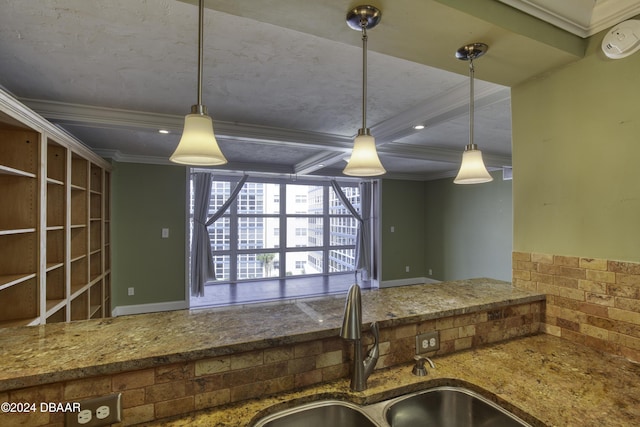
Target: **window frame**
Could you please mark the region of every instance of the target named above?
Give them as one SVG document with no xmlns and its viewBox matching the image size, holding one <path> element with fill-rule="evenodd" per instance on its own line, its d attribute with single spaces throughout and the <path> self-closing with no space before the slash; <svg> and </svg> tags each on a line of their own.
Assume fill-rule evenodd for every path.
<svg viewBox="0 0 640 427">
<path fill-rule="evenodd" d="M 351 228 L 357 229 L 357 220 L 335 199 L 330 200 L 330 194 L 334 192 L 328 178 L 316 179 L 312 177 L 294 180 L 282 177 L 250 176 L 237 199 L 233 202 L 221 218 L 209 227 L 210 236 L 213 230 L 225 236 L 225 249 L 212 239 L 213 254 L 219 279 L 216 283 L 232 283 L 245 281 L 336 274 L 354 271 L 352 263 L 355 252 L 356 235 L 352 237 L 353 244 L 332 244 L 331 234 L 334 223 L 332 219 L 348 228 L 351 220 Z M 256 248 L 249 245 L 241 246 L 240 225 L 241 220 L 250 221 L 254 218 L 256 223 L 268 218 L 276 218 L 280 224 L 274 228 L 280 232 L 274 234 L 279 243 L 271 247 Z M 287 237 L 291 234 L 296 235 L 296 227 L 288 230 L 287 223 L 291 219 L 319 219 L 322 223 L 322 244 L 314 246 L 295 246 L 287 245 Z M 319 186 L 322 190 L 322 214 L 313 213 L 287 212 L 287 198 L 292 197 L 290 205 L 295 206 L 301 195 L 286 191 L 289 185 Z M 287 255 L 295 252 L 322 252 L 322 272 L 303 273 L 287 275 Z M 255 256 L 266 253 L 276 253 L 278 264 L 277 275 L 264 277 L 252 277 L 262 275 L 257 259 L 253 271 L 240 275 L 238 261 L 241 257 Z M 268 194 L 263 188 L 262 195 L 263 203 L 277 202 L 279 207 L 275 213 L 257 213 L 258 202 L 253 194 L 246 195 L 247 184 L 278 184 L 278 193 Z M 216 209 L 211 206 L 220 206 L 240 180 L 240 176 L 231 174 L 216 174 L 213 178 L 212 192 L 216 187 L 216 182 L 228 182 L 229 190 L 224 197 L 216 196 L 217 205 L 211 202 L 209 215 Z M 341 179 L 337 181 L 343 189 L 350 187 L 358 188 L 359 179 Z M 242 197 L 254 202 L 253 209 L 239 209 Z M 305 266 L 317 266 L 317 262 L 312 261 L 310 255 L 304 262 Z M 218 224 L 222 221 L 228 222 L 227 236 L 224 227 Z M 360 206 L 359 190 L 357 200 L 354 205 L 359 212 Z M 312 203 L 313 195 L 305 195 L 308 204 Z M 351 263 L 350 269 L 336 270 L 335 264 L 341 269 Z M 228 267 L 221 271 L 217 269 L 226 263 Z M 307 240 L 311 233 L 307 225 Z M 337 210 L 341 213 L 330 213 Z"/>
</svg>

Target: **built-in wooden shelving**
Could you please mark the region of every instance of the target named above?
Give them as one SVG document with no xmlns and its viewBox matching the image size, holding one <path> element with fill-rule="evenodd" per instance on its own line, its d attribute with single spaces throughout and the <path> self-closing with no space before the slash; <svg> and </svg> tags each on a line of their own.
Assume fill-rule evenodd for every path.
<svg viewBox="0 0 640 427">
<path fill-rule="evenodd" d="M 7 327 L 69 321 L 110 316 L 110 283 L 109 210 L 110 204 L 109 163 L 89 150 L 84 145 L 45 120 L 0 89 L 0 318 L 0 327 Z"/>
</svg>

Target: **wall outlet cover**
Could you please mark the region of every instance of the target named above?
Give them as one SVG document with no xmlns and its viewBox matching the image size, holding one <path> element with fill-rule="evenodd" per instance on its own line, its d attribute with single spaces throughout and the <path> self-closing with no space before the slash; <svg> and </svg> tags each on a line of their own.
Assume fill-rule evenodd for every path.
<svg viewBox="0 0 640 427">
<path fill-rule="evenodd" d="M 80 401 L 80 410 L 77 412 L 65 412 L 65 427 L 105 427 L 122 421 L 121 411 L 122 413 L 121 393 L 118 393 Z"/>
<path fill-rule="evenodd" d="M 430 353 L 436 351 L 440 348 L 439 331 L 434 331 L 425 333 L 416 336 L 416 354 Z"/>
</svg>

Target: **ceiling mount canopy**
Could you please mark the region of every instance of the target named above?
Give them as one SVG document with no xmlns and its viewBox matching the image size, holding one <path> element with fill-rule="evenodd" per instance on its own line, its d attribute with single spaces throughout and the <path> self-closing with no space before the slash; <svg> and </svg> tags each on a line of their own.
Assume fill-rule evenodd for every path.
<svg viewBox="0 0 640 427">
<path fill-rule="evenodd" d="M 191 114 L 186 115 L 183 133 L 177 148 L 171 156 L 170 161 L 181 164 L 200 166 L 209 166 L 226 164 L 227 160 L 220 149 L 216 140 L 213 130 L 213 123 L 211 118 L 207 113 L 207 108 L 202 103 L 203 57 L 203 32 L 204 0 L 199 0 L 198 47 L 198 59 L 197 104 L 191 107 Z"/>
<path fill-rule="evenodd" d="M 488 45 L 481 43 L 474 43 L 460 47 L 456 52 L 456 59 L 471 61 L 478 58 L 482 56 L 486 53 L 488 49 Z M 470 63 L 470 67 L 472 67 L 471 62 Z"/>
<path fill-rule="evenodd" d="M 484 55 L 488 49 L 488 45 L 481 43 L 474 43 L 463 46 L 456 51 L 456 57 L 461 60 L 465 60 L 469 61 L 470 80 L 469 127 L 469 143 L 465 147 L 459 172 L 454 180 L 455 184 L 475 184 L 489 182 L 493 180 L 486 168 L 483 161 L 481 152 L 474 142 L 474 71 L 473 60 L 478 58 Z"/>
<path fill-rule="evenodd" d="M 380 161 L 376 149 L 375 140 L 366 124 L 367 90 L 367 29 L 373 28 L 380 22 L 381 16 L 380 10 L 370 5 L 363 5 L 350 10 L 347 14 L 346 22 L 349 27 L 355 30 L 362 31 L 363 52 L 362 105 L 362 126 L 359 130 L 354 142 L 353 150 L 343 173 L 352 176 L 375 176 L 384 174 L 386 171 Z"/>
<path fill-rule="evenodd" d="M 348 26 L 354 30 L 362 32 L 363 26 L 368 30 L 377 26 L 381 19 L 381 11 L 374 6 L 366 5 L 362 5 L 354 8 L 347 13 L 346 21 Z"/>
</svg>

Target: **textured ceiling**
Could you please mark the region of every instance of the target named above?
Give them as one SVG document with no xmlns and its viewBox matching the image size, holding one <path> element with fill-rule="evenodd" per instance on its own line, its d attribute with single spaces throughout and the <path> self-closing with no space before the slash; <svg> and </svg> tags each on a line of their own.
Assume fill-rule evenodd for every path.
<svg viewBox="0 0 640 427">
<path fill-rule="evenodd" d="M 177 144 L 184 116 L 196 102 L 197 50 L 197 8 L 194 1 L 158 0 L 50 0 L 44 1 L 0 0 L 0 84 L 40 114 L 67 130 L 101 155 L 123 161 L 165 163 Z M 230 163 L 222 168 L 290 174 L 320 173 L 339 176 L 357 130 L 361 125 L 361 34 L 346 27 L 345 12 L 357 4 L 348 1 L 250 0 L 206 0 L 203 103 L 208 107 L 222 149 Z M 497 168 L 511 164 L 510 86 L 580 57 L 580 42 L 554 33 L 552 42 L 479 15 L 483 11 L 461 10 L 446 5 L 458 1 L 396 0 L 374 2 L 382 11 L 382 22 L 369 33 L 367 119 L 389 177 L 428 179 L 455 175 L 468 134 L 469 79 L 467 63 L 454 58 L 456 48 L 478 40 L 490 44 L 488 53 L 476 62 L 476 142 L 483 151 L 487 165 Z M 495 15 L 494 6 L 508 22 L 528 30 L 540 22 L 497 1 L 483 0 L 487 15 Z M 421 132 L 411 129 L 417 122 L 428 125 Z M 171 130 L 168 135 L 158 134 L 160 128 Z M 527 56 L 513 46 L 525 46 Z"/>
</svg>

